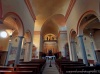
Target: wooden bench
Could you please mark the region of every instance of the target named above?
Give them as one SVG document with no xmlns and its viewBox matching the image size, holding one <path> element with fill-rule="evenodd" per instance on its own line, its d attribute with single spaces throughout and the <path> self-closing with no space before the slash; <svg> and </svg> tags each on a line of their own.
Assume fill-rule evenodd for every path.
<svg viewBox="0 0 100 74">
<path fill-rule="evenodd" d="M 83 62 L 77 62 L 79 61 L 74 62 L 74 61 L 62 60 L 56 60 L 55 63 L 58 68 L 60 65 L 61 64 L 83 64 Z"/>
<path fill-rule="evenodd" d="M 77 72 L 77 73 L 80 73 L 81 72 L 81 73 L 84 73 L 85 72 L 86 74 L 89 74 L 90 71 L 93 74 L 97 73 L 97 72 L 100 73 L 100 67 L 96 67 L 96 66 L 72 66 L 72 67 L 67 67 L 65 66 L 62 71 L 63 74 L 67 74 L 70 71 L 70 72 L 74 72 L 72 74 L 74 73 L 75 74 Z M 81 71 L 79 72 L 79 71 Z M 87 72 L 87 73 L 86 72 Z M 93 72 L 93 73 L 92 72 Z"/>
<path fill-rule="evenodd" d="M 0 74 L 36 74 L 31 72 L 33 71 L 0 71 Z"/>
<path fill-rule="evenodd" d="M 41 71 L 40 64 L 20 64 L 15 67 L 36 67 L 38 73 L 42 72 Z"/>
<path fill-rule="evenodd" d="M 37 74 L 38 74 L 38 68 L 36 67 L 15 67 L 15 71 L 32 71 L 32 73 Z"/>
<path fill-rule="evenodd" d="M 21 66 L 19 65 L 24 66 L 24 65 L 28 66 L 26 65 L 30 66 L 33 65 L 31 66 L 36 66 L 40 68 L 42 68 L 42 64 L 40 63 L 34 63 L 30 62 L 32 63 L 28 62 L 23 62 L 25 63 L 21 63 L 16 66 Z"/>
<path fill-rule="evenodd" d="M 4 66 L 0 66 L 0 70 L 3 70 L 14 71 L 14 68 L 12 67 Z"/>
<path fill-rule="evenodd" d="M 37 60 L 35 59 L 34 61 L 26 62 L 20 62 L 20 64 L 29 64 L 27 65 L 32 64 L 30 65 L 35 64 L 33 65 L 38 64 L 40 65 L 39 69 L 40 67 L 41 73 L 43 71 L 46 64 L 46 61 L 44 60 Z"/>
<path fill-rule="evenodd" d="M 67 72 L 65 71 L 84 71 L 84 67 L 86 66 L 69 66 L 71 67 L 64 66 L 61 71 L 62 74 L 63 72 L 63 74 Z"/>
<path fill-rule="evenodd" d="M 69 66 L 67 67 L 72 66 L 85 66 L 85 64 L 78 62 L 61 62 L 57 64 L 57 67 L 60 72 L 62 68 L 63 70 L 63 66 Z"/>
<path fill-rule="evenodd" d="M 66 71 L 66 72 L 62 74 L 99 74 L 99 72 L 97 71 Z"/>
<path fill-rule="evenodd" d="M 78 70 L 79 68 L 80 67 L 85 67 L 85 65 L 63 65 L 59 68 L 59 72 L 62 73 L 65 69 L 66 71 L 73 70 L 71 71 L 75 70 Z M 81 68 L 79 69 L 82 70 Z"/>
</svg>

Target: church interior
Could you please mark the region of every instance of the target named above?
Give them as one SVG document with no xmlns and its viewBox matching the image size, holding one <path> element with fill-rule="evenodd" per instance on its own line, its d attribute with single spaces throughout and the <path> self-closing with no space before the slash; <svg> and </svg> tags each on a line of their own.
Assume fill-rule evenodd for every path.
<svg viewBox="0 0 100 74">
<path fill-rule="evenodd" d="M 100 20 L 100 0 L 0 0 L 0 74 L 52 74 L 73 74 L 81 73 L 79 74 L 88 73 L 86 74 L 99 73 L 100 71 Z"/>
</svg>

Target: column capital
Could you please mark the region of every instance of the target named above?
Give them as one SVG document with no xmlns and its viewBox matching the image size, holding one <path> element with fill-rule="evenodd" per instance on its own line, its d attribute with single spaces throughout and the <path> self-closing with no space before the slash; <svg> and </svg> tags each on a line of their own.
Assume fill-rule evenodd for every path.
<svg viewBox="0 0 100 74">
<path fill-rule="evenodd" d="M 76 37 L 83 37 L 83 35 L 79 35 Z"/>
<path fill-rule="evenodd" d="M 31 44 L 33 42 L 25 42 Z"/>
<path fill-rule="evenodd" d="M 24 38 L 24 36 L 17 36 L 20 38 Z"/>
</svg>

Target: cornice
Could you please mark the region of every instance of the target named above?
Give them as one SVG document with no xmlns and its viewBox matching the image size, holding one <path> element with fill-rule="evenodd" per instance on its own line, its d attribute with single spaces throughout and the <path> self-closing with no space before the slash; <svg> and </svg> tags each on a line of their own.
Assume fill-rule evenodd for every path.
<svg viewBox="0 0 100 74">
<path fill-rule="evenodd" d="M 66 22 L 71 12 L 76 1 L 77 0 L 71 0 L 68 7 L 68 8 L 65 16 Z"/>
<path fill-rule="evenodd" d="M 36 20 L 36 17 L 32 8 L 32 6 L 29 0 L 24 0 L 26 4 L 31 15 L 34 21 Z"/>
<path fill-rule="evenodd" d="M 34 35 L 40 35 L 40 31 L 34 31 Z"/>
</svg>

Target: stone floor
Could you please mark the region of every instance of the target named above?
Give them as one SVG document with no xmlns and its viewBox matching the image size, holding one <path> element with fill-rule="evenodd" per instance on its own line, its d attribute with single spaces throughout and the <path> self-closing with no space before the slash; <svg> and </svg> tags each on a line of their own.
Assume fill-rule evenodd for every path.
<svg viewBox="0 0 100 74">
<path fill-rule="evenodd" d="M 59 74 L 58 70 L 55 64 L 55 61 L 53 59 L 51 62 L 51 66 L 53 67 L 49 67 L 50 63 L 50 60 L 47 60 L 46 63 L 46 67 L 44 69 L 43 74 Z"/>
</svg>

